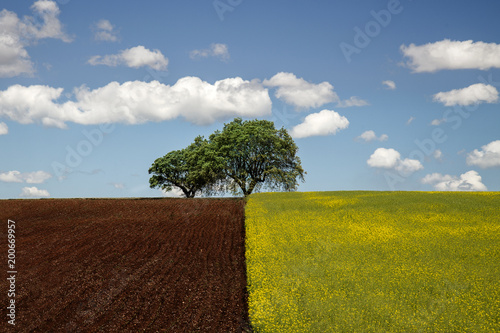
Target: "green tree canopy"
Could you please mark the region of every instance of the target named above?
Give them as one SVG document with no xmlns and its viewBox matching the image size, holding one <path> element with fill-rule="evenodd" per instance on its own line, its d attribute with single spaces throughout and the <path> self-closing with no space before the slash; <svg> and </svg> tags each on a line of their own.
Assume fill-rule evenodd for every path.
<svg viewBox="0 0 500 333">
<path fill-rule="evenodd" d="M 202 137 L 198 136 L 192 144 L 184 149 L 173 151 L 160 158 L 156 159 L 149 171 L 153 175 L 150 179 L 150 188 L 159 187 L 166 191 L 171 191 L 175 187 L 180 188 L 186 197 L 191 198 L 199 193 L 210 194 L 229 191 L 235 194 L 241 193 L 245 196 L 263 188 L 274 190 L 292 191 L 298 187 L 298 179 L 304 181 L 305 173 L 301 165 L 300 159 L 297 155 L 298 148 L 289 134 L 284 128 L 276 129 L 273 122 L 264 120 L 258 120 L 244 121 L 240 118 L 235 118 L 232 122 L 225 124 L 222 131 L 217 131 L 207 140 Z"/>
<path fill-rule="evenodd" d="M 192 198 L 198 193 L 204 193 L 209 194 L 213 193 L 217 182 L 221 177 L 214 172 L 215 168 L 213 166 L 216 159 L 213 154 L 213 150 L 208 149 L 209 142 L 199 135 L 193 143 L 184 149 L 172 151 L 160 158 L 156 159 L 149 170 L 149 174 L 153 174 L 149 181 L 151 188 L 160 188 L 167 192 L 172 190 L 174 186 L 180 189 L 187 198 Z"/>
<path fill-rule="evenodd" d="M 213 166 L 217 173 L 222 174 L 226 177 L 225 181 L 226 187 L 234 193 L 241 192 L 246 197 L 255 190 L 263 188 L 288 191 L 296 190 L 298 185 L 297 178 L 304 181 L 304 171 L 301 165 L 300 159 L 297 155 L 298 148 L 289 134 L 284 128 L 277 130 L 272 121 L 259 120 L 244 121 L 240 118 L 236 118 L 231 123 L 225 124 L 222 131 L 217 131 L 210 136 L 210 150 L 214 151 L 219 158 Z"/>
</svg>

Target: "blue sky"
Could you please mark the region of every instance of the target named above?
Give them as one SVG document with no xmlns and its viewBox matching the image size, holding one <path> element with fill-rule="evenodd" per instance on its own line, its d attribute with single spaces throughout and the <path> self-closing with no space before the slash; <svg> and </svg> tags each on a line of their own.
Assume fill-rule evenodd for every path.
<svg viewBox="0 0 500 333">
<path fill-rule="evenodd" d="M 245 0 L 171 1 L 98 1 L 58 0 L 23 1 L 3 0 L 0 22 L 0 198 L 58 197 L 141 197 L 165 195 L 158 190 L 148 188 L 148 169 L 156 158 L 190 144 L 198 134 L 207 137 L 235 117 L 272 120 L 277 127 L 285 127 L 294 138 L 307 176 L 299 191 L 352 190 L 500 190 L 500 40 L 499 1 L 474 2 L 470 1 L 249 1 Z"/>
</svg>

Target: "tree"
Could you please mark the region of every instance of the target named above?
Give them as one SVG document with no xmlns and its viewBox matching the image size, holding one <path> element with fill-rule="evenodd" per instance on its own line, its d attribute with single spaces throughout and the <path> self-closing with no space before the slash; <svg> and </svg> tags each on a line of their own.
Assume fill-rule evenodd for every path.
<svg viewBox="0 0 500 333">
<path fill-rule="evenodd" d="M 149 170 L 149 174 L 153 174 L 149 181 L 151 188 L 160 188 L 168 192 L 172 190 L 174 186 L 180 189 L 187 198 L 193 198 L 198 192 L 209 194 L 213 193 L 216 189 L 216 185 L 221 176 L 214 172 L 214 160 L 217 160 L 213 154 L 213 150 L 208 149 L 209 142 L 199 135 L 193 143 L 184 149 L 169 152 L 164 156 L 155 160 L 153 164 Z"/>
<path fill-rule="evenodd" d="M 212 151 L 212 157 L 215 153 L 218 158 L 212 160 L 212 167 L 215 174 L 224 175 L 226 187 L 234 193 L 241 191 L 244 196 L 248 196 L 255 190 L 266 187 L 272 190 L 280 190 L 291 191 L 297 189 L 297 177 L 303 181 L 305 173 L 301 165 L 300 159 L 297 155 L 298 148 L 289 134 L 284 128 L 277 130 L 272 121 L 260 120 L 244 121 L 240 118 L 235 118 L 231 123 L 225 124 L 222 131 L 217 131 L 210 136 L 208 149 Z"/>
</svg>

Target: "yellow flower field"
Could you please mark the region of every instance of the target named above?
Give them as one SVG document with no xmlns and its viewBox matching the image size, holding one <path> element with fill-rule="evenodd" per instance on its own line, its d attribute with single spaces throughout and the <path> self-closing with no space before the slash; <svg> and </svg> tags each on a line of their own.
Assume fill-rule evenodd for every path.
<svg viewBox="0 0 500 333">
<path fill-rule="evenodd" d="M 471 193 L 429 192 L 357 192 L 265 193 L 251 195 L 246 207 L 246 254 L 250 320 L 256 332 L 500 332 L 500 192 Z"/>
</svg>

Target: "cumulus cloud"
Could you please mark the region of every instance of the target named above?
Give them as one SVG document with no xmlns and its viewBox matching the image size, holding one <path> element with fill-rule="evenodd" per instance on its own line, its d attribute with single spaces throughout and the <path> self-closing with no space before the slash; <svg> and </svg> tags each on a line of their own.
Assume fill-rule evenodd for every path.
<svg viewBox="0 0 500 333">
<path fill-rule="evenodd" d="M 406 124 L 408 125 L 412 123 L 416 118 L 412 116 L 409 116 L 411 117 L 407 120 Z"/>
<path fill-rule="evenodd" d="M 349 98 L 351 99 L 346 100 L 342 100 L 337 103 L 337 107 L 345 107 L 362 106 L 366 106 L 370 104 L 366 101 L 359 98 L 355 96 L 353 96 Z"/>
<path fill-rule="evenodd" d="M 406 159 L 401 159 L 400 153 L 394 149 L 378 148 L 374 152 L 367 161 L 367 163 L 370 167 L 388 169 L 393 169 L 403 174 L 409 175 L 423 168 L 422 164 L 417 160 L 405 158 Z"/>
<path fill-rule="evenodd" d="M 496 140 L 491 142 L 486 145 L 482 146 L 482 150 L 476 149 L 467 155 L 467 165 L 476 165 L 483 169 L 485 168 L 500 167 L 500 140 Z"/>
<path fill-rule="evenodd" d="M 498 101 L 499 95 L 498 91 L 494 86 L 490 85 L 486 85 L 482 83 L 478 83 L 462 89 L 456 89 L 446 92 L 439 92 L 433 96 L 434 101 L 440 102 L 446 106 L 462 105 L 463 106 L 480 103 L 486 102 L 487 103 L 494 103 Z"/>
<path fill-rule="evenodd" d="M 92 65 L 100 65 L 115 66 L 122 65 L 133 68 L 139 68 L 145 66 L 147 66 L 155 70 L 166 70 L 168 63 L 168 59 L 158 50 L 150 50 L 141 45 L 129 49 L 121 50 L 118 54 L 114 54 L 102 56 L 97 55 L 92 57 L 87 62 Z"/>
<path fill-rule="evenodd" d="M 190 58 L 192 59 L 196 59 L 210 57 L 215 57 L 220 59 L 221 60 L 225 61 L 229 60 L 230 56 L 228 49 L 228 47 L 226 44 L 218 43 L 212 43 L 209 48 L 205 49 L 198 50 L 194 50 L 190 52 Z"/>
<path fill-rule="evenodd" d="M 449 181 L 454 179 L 454 177 L 449 175 L 443 175 L 439 173 L 431 173 L 433 174 L 428 174 L 420 180 L 424 184 L 436 184 L 442 182 Z"/>
<path fill-rule="evenodd" d="M 298 77 L 292 73 L 280 72 L 275 75 L 270 79 L 266 79 L 262 82 L 264 86 L 273 87 L 277 88 L 275 92 L 275 96 L 290 105 L 293 105 L 298 110 L 320 107 L 325 104 L 332 102 L 336 103 L 338 107 L 346 107 L 365 106 L 370 104 L 368 102 L 356 96 L 353 96 L 346 100 L 341 100 L 330 83 L 325 81 L 318 84 L 312 83 Z"/>
<path fill-rule="evenodd" d="M 65 115 L 65 111 L 63 107 L 53 101 L 60 97 L 63 90 L 62 88 L 53 88 L 46 86 L 36 85 L 27 87 L 18 85 L 14 85 L 4 91 L 0 91 L 0 116 L 5 117 L 22 124 L 27 124 L 39 121 L 45 125 L 49 125 L 62 127 L 65 124 L 59 119 L 69 116 L 69 114 Z"/>
<path fill-rule="evenodd" d="M 301 109 L 319 107 L 325 104 L 333 101 L 338 102 L 340 97 L 335 93 L 331 84 L 326 81 L 318 84 L 315 84 L 308 82 L 302 78 L 298 78 L 292 73 L 279 72 L 270 79 L 263 80 L 264 86 L 277 87 L 275 94 L 277 98 L 281 99 L 287 103 Z"/>
<path fill-rule="evenodd" d="M 31 9 L 35 16 L 26 16 L 21 20 L 16 13 L 3 9 L 0 13 L 0 77 L 13 77 L 22 74 L 32 75 L 35 71 L 26 47 L 35 43 L 40 39 L 49 38 L 59 39 L 69 43 L 71 39 L 64 31 L 61 23 L 58 18 L 60 11 L 55 1 L 39 0 L 32 5 Z"/>
<path fill-rule="evenodd" d="M 30 183 L 37 184 L 42 183 L 51 178 L 52 176 L 51 174 L 43 171 L 38 171 L 34 172 L 21 174 L 26 183 Z"/>
<path fill-rule="evenodd" d="M 172 86 L 163 84 L 157 81 L 146 82 L 140 81 L 129 81 L 124 83 L 112 82 L 105 86 L 92 90 L 84 86 L 74 89 L 74 100 L 63 102 L 59 101 L 64 89 L 38 85 L 28 86 L 14 85 L 0 92 L 0 117 L 5 117 L 22 124 L 40 123 L 46 126 L 65 128 L 67 121 L 87 125 L 106 123 L 114 123 L 137 124 L 152 121 L 156 122 L 174 119 L 181 116 L 191 123 L 204 125 L 235 116 L 246 117 L 257 117 L 271 114 L 272 103 L 267 90 L 258 81 L 248 81 L 238 77 L 224 79 L 211 84 L 196 77 L 185 77 L 180 79 Z"/>
<path fill-rule="evenodd" d="M 440 149 L 436 149 L 433 153 L 433 157 L 438 160 L 441 160 L 442 155 L 442 151 Z"/>
<path fill-rule="evenodd" d="M 405 64 L 415 72 L 433 72 L 441 70 L 470 69 L 474 69 L 487 70 L 491 68 L 500 68 L 500 45 L 493 43 L 486 43 L 481 41 L 475 42 L 471 40 L 463 41 L 452 41 L 446 38 L 445 40 L 418 46 L 411 44 L 409 46 L 401 45 L 400 49 L 405 57 L 410 58 Z"/>
<path fill-rule="evenodd" d="M 391 169 L 391 168 L 395 168 L 398 163 L 401 159 L 400 153 L 393 149 L 377 148 L 367 161 L 367 164 L 371 167 Z"/>
<path fill-rule="evenodd" d="M 9 172 L 0 173 L 0 181 L 5 182 L 23 182 L 23 180 L 20 176 L 21 173 L 18 171 L 7 171 Z"/>
<path fill-rule="evenodd" d="M 112 182 L 108 184 L 112 186 L 116 189 L 118 189 L 122 190 L 126 188 L 125 184 L 123 183 L 118 183 Z"/>
<path fill-rule="evenodd" d="M 98 41 L 107 41 L 114 42 L 118 41 L 118 33 L 115 29 L 115 27 L 111 24 L 109 20 L 101 19 L 92 26 L 92 28 L 94 31 L 94 39 Z"/>
<path fill-rule="evenodd" d="M 360 140 L 364 140 L 365 142 L 378 141 L 385 141 L 388 139 L 388 135 L 384 134 L 383 134 L 379 137 L 378 138 L 373 130 L 368 130 L 364 132 L 363 133 L 355 139 Z"/>
<path fill-rule="evenodd" d="M 173 187 L 171 191 L 168 191 L 168 192 L 162 189 L 160 189 L 161 193 L 163 197 L 172 197 L 176 198 L 185 197 L 185 196 L 181 189 L 177 188 L 178 187 Z"/>
<path fill-rule="evenodd" d="M 385 85 L 386 89 L 394 90 L 396 89 L 396 85 L 394 81 L 390 80 L 389 80 L 382 81 L 382 84 Z"/>
<path fill-rule="evenodd" d="M 446 121 L 445 119 L 435 119 L 431 121 L 430 125 L 434 126 L 438 126 L 442 123 Z"/>
<path fill-rule="evenodd" d="M 58 17 L 60 13 L 59 7 L 55 1 L 45 0 L 40 0 L 33 3 L 31 8 L 35 15 L 35 17 L 25 16 L 19 27 L 23 33 L 22 34 L 23 37 L 27 37 L 38 40 L 38 39 L 51 38 L 60 39 L 65 42 L 71 42 L 73 39 L 64 32 L 62 24 L 59 20 Z"/>
<path fill-rule="evenodd" d="M 8 128 L 7 124 L 3 123 L 5 122 L 0 122 L 0 135 L 4 135 L 8 134 Z"/>
<path fill-rule="evenodd" d="M 0 34 L 0 77 L 13 77 L 22 74 L 26 74 L 30 75 L 34 73 L 33 63 L 30 60 L 28 53 L 20 41 L 17 36 L 13 36 L 4 34 Z M 2 13 L 0 13 L 0 25 L 2 19 L 1 17 Z"/>
<path fill-rule="evenodd" d="M 346 117 L 340 115 L 336 112 L 332 110 L 323 110 L 318 113 L 314 113 L 306 116 L 303 122 L 292 129 L 291 132 L 292 137 L 297 138 L 303 138 L 313 136 L 317 136 L 334 135 L 339 130 L 347 128 L 349 124 L 349 122 Z"/>
<path fill-rule="evenodd" d="M 39 171 L 26 173 L 22 173 L 16 170 L 8 171 L 9 172 L 0 173 L 0 181 L 7 182 L 28 183 L 37 184 L 42 183 L 51 178 L 52 176 L 51 174 L 44 171 Z"/>
<path fill-rule="evenodd" d="M 487 190 L 486 186 L 482 183 L 482 178 L 476 171 L 472 170 L 458 176 L 444 175 L 439 173 L 435 173 L 429 174 L 422 178 L 421 182 L 425 184 L 429 184 L 433 186 L 435 190 L 440 191 L 485 191 Z"/>
<path fill-rule="evenodd" d="M 31 198 L 50 197 L 50 195 L 48 191 L 39 189 L 36 187 L 24 187 L 21 192 L 20 197 Z"/>
</svg>

